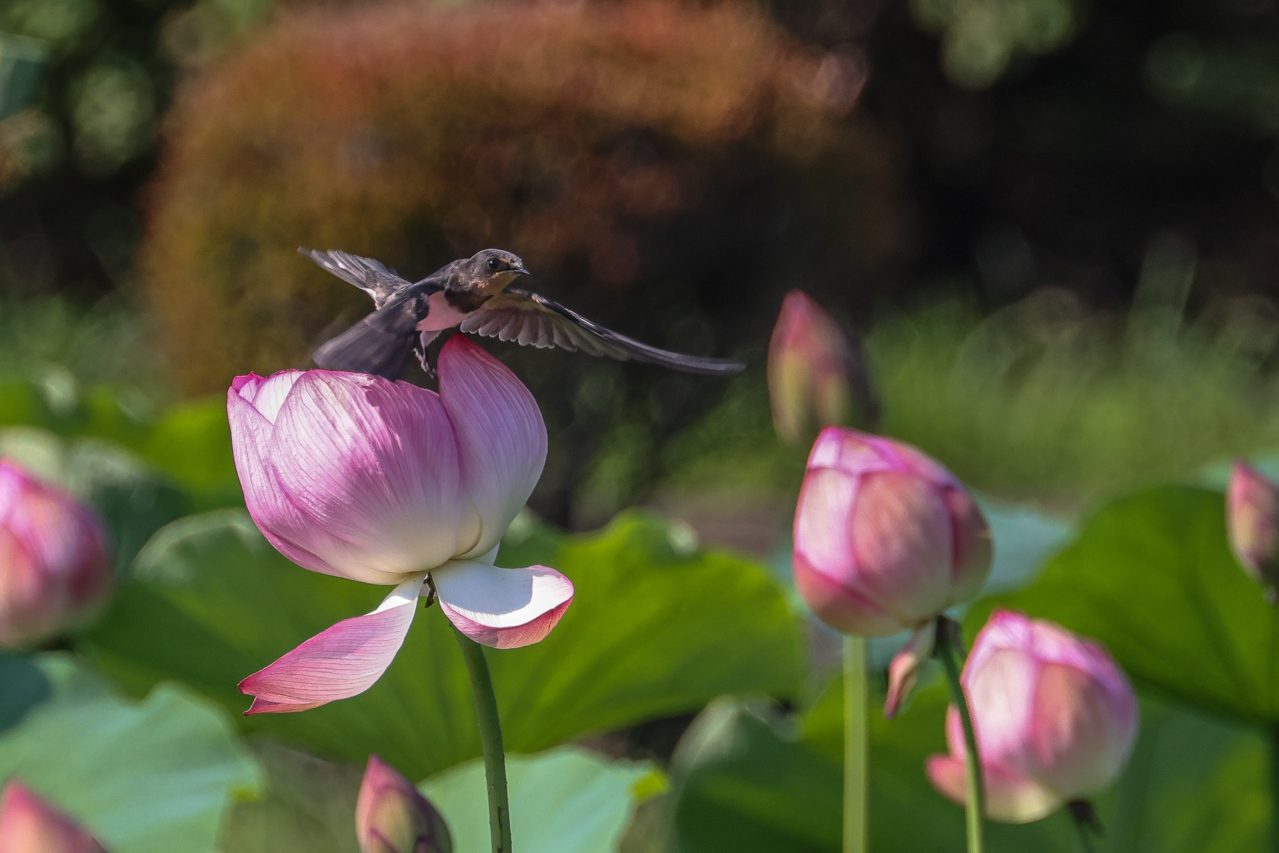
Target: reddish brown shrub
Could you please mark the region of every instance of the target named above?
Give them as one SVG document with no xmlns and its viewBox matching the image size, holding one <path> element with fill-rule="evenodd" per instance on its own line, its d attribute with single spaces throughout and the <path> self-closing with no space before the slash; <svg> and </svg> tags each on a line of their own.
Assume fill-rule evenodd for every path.
<svg viewBox="0 0 1279 853">
<path fill-rule="evenodd" d="M 167 154 L 150 196 L 150 227 L 142 258 L 147 292 L 166 333 L 180 383 L 190 392 L 223 388 L 231 374 L 303 363 L 318 334 L 338 315 L 368 308 L 361 294 L 329 278 L 295 253 L 297 245 L 342 249 L 383 259 L 416 276 L 490 244 L 515 250 L 538 273 L 560 273 L 564 281 L 538 285 L 585 309 L 600 301 L 630 309 L 620 326 L 662 344 L 661 329 L 635 321 L 637 292 L 654 288 L 669 303 L 693 311 L 738 276 L 766 276 L 768 265 L 803 273 L 752 234 L 742 199 L 804 197 L 803 251 L 825 253 L 821 269 L 854 272 L 879 267 L 901 245 L 889 160 L 875 136 L 847 118 L 865 75 L 854 56 L 811 52 L 788 37 L 753 6 L 726 4 L 707 7 L 638 0 L 609 5 L 543 4 L 475 5 L 444 12 L 415 1 L 286 13 L 238 54 L 221 63 L 182 94 L 168 124 Z"/>
</svg>

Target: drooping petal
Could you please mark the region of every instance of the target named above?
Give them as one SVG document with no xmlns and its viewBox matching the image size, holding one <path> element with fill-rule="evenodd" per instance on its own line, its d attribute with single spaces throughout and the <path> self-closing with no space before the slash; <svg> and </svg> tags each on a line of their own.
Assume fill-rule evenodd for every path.
<svg viewBox="0 0 1279 853">
<path fill-rule="evenodd" d="M 901 705 L 909 696 L 918 680 L 919 675 L 934 653 L 936 634 L 936 623 L 928 623 L 917 630 L 900 650 L 893 656 L 888 669 L 888 686 L 883 716 L 888 719 L 895 717 Z"/>
<path fill-rule="evenodd" d="M 983 780 L 987 801 L 986 816 L 997 821 L 1016 824 L 1033 822 L 1047 816 L 1063 804 L 1063 800 L 1054 792 L 1024 777 L 1000 767 L 987 764 L 983 769 Z M 937 790 L 953 802 L 964 805 L 967 799 L 967 782 L 964 758 L 950 755 L 935 755 L 927 758 L 926 767 L 928 778 Z"/>
<path fill-rule="evenodd" d="M 437 395 L 404 382 L 394 382 L 362 374 L 309 371 L 298 380 L 278 415 L 268 456 L 282 490 L 300 511 L 347 547 L 330 551 L 322 540 L 313 551 L 349 577 L 377 583 L 376 575 L 404 576 L 439 566 L 459 552 L 459 536 L 473 535 L 479 520 L 464 517 L 474 512 L 459 486 L 459 465 L 453 429 Z"/>
<path fill-rule="evenodd" d="M 374 612 L 344 620 L 303 643 L 264 669 L 244 679 L 239 686 L 241 691 L 255 698 L 246 714 L 302 711 L 364 692 L 381 677 L 400 648 L 414 617 L 418 597 L 425 580 L 425 574 L 400 584 Z"/>
<path fill-rule="evenodd" d="M 455 561 L 431 573 L 443 611 L 457 629 L 480 644 L 502 649 L 515 648 L 539 642 L 548 635 L 572 602 L 575 588 L 569 579 L 551 567 L 539 566 L 517 569 L 500 568 L 474 561 Z"/>
<path fill-rule="evenodd" d="M 0 850 L 4 853 L 103 853 L 101 846 L 76 822 L 17 781 L 10 781 L 5 787 L 0 802 Z"/>
<path fill-rule="evenodd" d="M 445 344 L 439 356 L 440 397 L 455 428 L 461 460 L 461 477 L 464 491 L 469 494 L 482 520 L 482 529 L 476 542 L 457 556 L 464 560 L 491 551 L 527 500 L 542 472 L 547 452 L 547 434 L 543 418 L 531 393 L 510 370 L 463 335 L 456 335 Z"/>
</svg>

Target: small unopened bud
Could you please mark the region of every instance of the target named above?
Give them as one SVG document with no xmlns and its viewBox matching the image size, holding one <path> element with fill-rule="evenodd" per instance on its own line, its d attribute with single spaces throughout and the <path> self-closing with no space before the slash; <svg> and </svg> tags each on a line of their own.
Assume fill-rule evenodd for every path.
<svg viewBox="0 0 1279 853">
<path fill-rule="evenodd" d="M 95 513 L 70 495 L 35 478 L 11 461 L 0 460 L 0 647 L 28 647 L 81 624 L 96 614 L 108 597 L 113 571 L 107 552 L 105 530 Z"/>
<path fill-rule="evenodd" d="M 935 645 L 937 626 L 936 621 L 930 621 L 916 631 L 907 642 L 893 657 L 888 667 L 888 687 L 883 716 L 887 719 L 892 719 L 913 690 L 924 667 L 933 655 Z"/>
<path fill-rule="evenodd" d="M 811 451 L 795 515 L 793 565 L 796 587 L 817 617 L 841 632 L 867 637 L 884 637 L 903 631 L 915 631 L 951 606 L 975 598 L 987 578 L 993 553 L 986 519 L 961 483 L 944 467 L 910 445 L 853 430 L 830 427 L 821 433 Z"/>
<path fill-rule="evenodd" d="M 450 833 L 442 815 L 411 783 L 376 756 L 370 756 L 357 800 L 356 813 L 357 837 L 362 853 L 451 853 L 453 846 Z"/>
<path fill-rule="evenodd" d="M 795 445 L 806 445 L 822 427 L 850 425 L 858 421 L 868 425 L 876 418 L 877 404 L 860 348 L 819 305 L 800 290 L 787 293 L 771 337 L 768 356 L 767 377 L 775 429 L 782 440 Z"/>
<path fill-rule="evenodd" d="M 1267 599 L 1271 604 L 1277 603 L 1276 589 L 1279 585 L 1279 487 L 1246 463 L 1239 461 L 1233 466 L 1227 492 L 1226 511 L 1227 530 L 1231 549 L 1246 573 L 1265 587 Z"/>
<path fill-rule="evenodd" d="M 104 853 L 103 848 L 76 822 L 17 781 L 11 781 L 5 787 L 0 800 L 0 853 Z"/>
</svg>

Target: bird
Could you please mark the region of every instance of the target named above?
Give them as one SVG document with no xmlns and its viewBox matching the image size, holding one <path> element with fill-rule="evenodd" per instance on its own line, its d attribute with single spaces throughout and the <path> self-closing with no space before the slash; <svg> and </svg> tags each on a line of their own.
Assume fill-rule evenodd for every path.
<svg viewBox="0 0 1279 853">
<path fill-rule="evenodd" d="M 374 310 L 351 327 L 317 348 L 312 359 L 322 369 L 367 373 L 390 379 L 398 378 L 411 352 L 415 352 L 425 372 L 433 374 L 427 358 L 427 347 L 441 332 L 456 326 L 460 331 L 541 348 L 553 347 L 626 361 L 632 359 L 691 373 L 717 375 L 738 373 L 746 366 L 739 361 L 689 356 L 652 347 L 606 328 L 552 300 L 511 284 L 518 278 L 530 274 L 519 257 L 501 249 L 485 249 L 468 258 L 455 260 L 423 279 L 412 283 L 379 261 L 337 250 L 321 251 L 299 248 L 299 252 L 333 275 L 365 291 L 373 300 Z"/>
</svg>

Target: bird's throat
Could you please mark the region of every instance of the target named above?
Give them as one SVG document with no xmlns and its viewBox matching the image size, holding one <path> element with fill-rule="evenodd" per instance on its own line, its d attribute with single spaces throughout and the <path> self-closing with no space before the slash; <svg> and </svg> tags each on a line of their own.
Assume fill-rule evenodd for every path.
<svg viewBox="0 0 1279 853">
<path fill-rule="evenodd" d="M 467 316 L 480 308 L 489 298 L 486 294 L 473 292 L 452 291 L 445 289 L 431 294 L 428 299 L 428 315 L 415 326 L 418 331 L 439 331 L 456 326 Z"/>
</svg>

